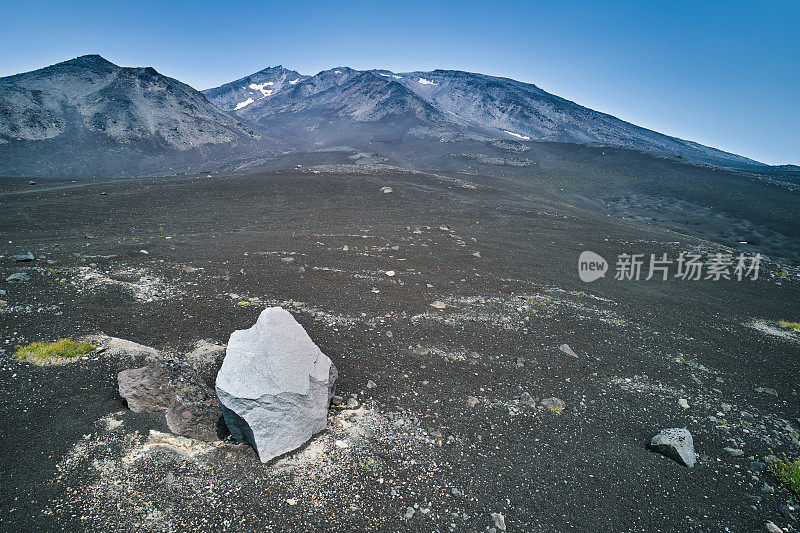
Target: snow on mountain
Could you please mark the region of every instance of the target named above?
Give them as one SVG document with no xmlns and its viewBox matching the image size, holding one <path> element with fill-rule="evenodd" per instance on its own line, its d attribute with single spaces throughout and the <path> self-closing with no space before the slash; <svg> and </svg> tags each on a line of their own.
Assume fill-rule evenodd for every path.
<svg viewBox="0 0 800 533">
<path fill-rule="evenodd" d="M 248 106 L 255 101 L 269 97 L 285 88 L 293 86 L 308 77 L 291 70 L 286 69 L 279 65 L 275 67 L 269 67 L 253 74 L 221 86 L 203 91 L 204 95 L 215 105 L 224 111 L 236 111 Z"/>
</svg>

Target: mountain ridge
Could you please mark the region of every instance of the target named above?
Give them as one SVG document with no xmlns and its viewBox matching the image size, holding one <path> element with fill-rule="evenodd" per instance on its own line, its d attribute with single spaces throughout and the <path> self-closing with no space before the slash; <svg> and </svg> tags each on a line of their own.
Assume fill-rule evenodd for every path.
<svg viewBox="0 0 800 533">
<path fill-rule="evenodd" d="M 438 132 L 441 139 L 460 133 L 529 141 L 548 141 L 603 145 L 630 148 L 658 155 L 665 155 L 718 166 L 767 166 L 749 158 L 645 128 L 547 92 L 534 84 L 498 76 L 447 69 L 398 73 L 383 69 L 357 70 L 346 67 L 335 67 L 304 78 L 300 83 L 305 85 L 329 82 L 332 74 L 339 72 L 346 80 L 361 72 L 369 72 L 400 84 L 450 118 L 459 126 L 448 132 Z M 256 123 L 275 122 L 264 117 L 282 112 L 286 107 L 286 91 L 276 90 L 255 105 L 249 103 L 231 111 L 238 117 Z M 214 92 L 231 84 L 205 91 L 212 103 L 217 103 Z M 276 99 L 281 103 L 273 109 L 271 99 Z M 367 101 L 376 95 L 360 95 Z M 301 108 L 305 105 L 297 100 L 296 105 Z M 298 98 L 307 96 L 294 92 Z M 332 98 L 332 105 L 336 105 L 336 98 Z"/>
</svg>

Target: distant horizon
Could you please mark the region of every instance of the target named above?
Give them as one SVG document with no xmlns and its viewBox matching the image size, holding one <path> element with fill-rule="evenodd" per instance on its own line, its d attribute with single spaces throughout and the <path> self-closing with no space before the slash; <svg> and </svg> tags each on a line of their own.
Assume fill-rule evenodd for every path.
<svg viewBox="0 0 800 533">
<path fill-rule="evenodd" d="M 491 6 L 473 3 L 411 1 L 401 14 L 385 6 L 365 7 L 357 2 L 254 5 L 235 3 L 224 6 L 230 16 L 208 17 L 221 9 L 211 2 L 138 3 L 134 6 L 91 2 L 72 6 L 46 1 L 33 6 L 6 5 L 7 31 L 0 35 L 0 78 L 36 69 L 84 55 L 98 54 L 120 66 L 152 66 L 161 73 L 201 90 L 216 87 L 278 64 L 309 76 L 336 66 L 348 66 L 357 70 L 426 71 L 438 69 L 467 71 L 530 83 L 552 94 L 650 130 L 691 141 L 773 165 L 800 164 L 800 106 L 796 88 L 800 83 L 800 52 L 792 42 L 791 21 L 800 16 L 800 4 L 779 1 L 750 4 L 722 2 L 665 6 L 619 1 L 602 6 L 584 2 L 500 2 Z"/>
</svg>

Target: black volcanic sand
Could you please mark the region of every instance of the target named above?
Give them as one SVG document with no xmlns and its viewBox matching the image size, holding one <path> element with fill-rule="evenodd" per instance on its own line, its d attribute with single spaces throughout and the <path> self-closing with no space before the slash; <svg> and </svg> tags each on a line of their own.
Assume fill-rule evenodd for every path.
<svg viewBox="0 0 800 533">
<path fill-rule="evenodd" d="M 0 182 L 0 275 L 26 271 L 32 279 L 23 284 L 0 283 L 6 294 L 0 316 L 0 393 L 2 461 L 0 529 L 7 531 L 60 530 L 234 530 L 238 531 L 483 530 L 494 525 L 489 513 L 503 513 L 509 531 L 759 531 L 768 519 L 783 527 L 791 522 L 778 511 L 790 495 L 750 462 L 772 453 L 797 454 L 799 337 L 768 322 L 800 319 L 798 279 L 778 279 L 775 265 L 764 268 L 758 281 L 615 281 L 612 276 L 587 285 L 578 280 L 576 262 L 581 250 L 592 250 L 613 261 L 619 252 L 675 255 L 683 250 L 717 251 L 716 244 L 572 206 L 525 185 L 473 177 L 464 182 L 418 174 L 385 172 L 368 175 L 306 174 L 299 171 L 228 176 L 77 182 L 50 180 Z M 263 466 L 248 445 L 202 443 L 169 435 L 162 415 L 129 413 L 116 391 L 116 372 L 142 362 L 106 354 L 60 366 L 38 367 L 12 359 L 14 347 L 34 341 L 101 332 L 155 347 L 180 358 L 200 339 L 224 344 L 233 330 L 251 326 L 264 306 L 279 304 L 290 310 L 339 369 L 338 394 L 357 397 L 363 410 L 331 410 L 329 428 L 299 451 Z M 701 460 L 691 470 L 648 450 L 649 438 L 667 427 L 689 427 Z M 531 399 L 559 397 L 567 404 L 562 413 L 531 405 Z M 13 263 L 8 255 L 28 248 L 39 256 L 33 263 Z M 218 360 L 200 368 L 212 383 Z M 724 447 L 742 448 L 743 457 L 731 457 Z M 558 351 L 567 342 L 579 358 Z M 428 305 L 437 300 L 448 304 L 442 311 Z M 778 396 L 754 390 L 758 387 L 776 389 Z"/>
</svg>

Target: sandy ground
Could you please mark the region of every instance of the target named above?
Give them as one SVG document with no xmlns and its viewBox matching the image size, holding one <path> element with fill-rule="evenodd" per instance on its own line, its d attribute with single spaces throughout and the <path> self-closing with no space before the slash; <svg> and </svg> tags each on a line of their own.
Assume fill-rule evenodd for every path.
<svg viewBox="0 0 800 533">
<path fill-rule="evenodd" d="M 32 279 L 20 285 L 0 281 L 0 349 L 1 456 L 0 525 L 1 530 L 310 531 L 483 531 L 495 525 L 490 513 L 502 513 L 509 531 L 760 531 L 768 519 L 784 527 L 798 525 L 778 510 L 790 496 L 752 462 L 772 453 L 799 454 L 797 377 L 800 373 L 800 336 L 772 324 L 779 319 L 800 321 L 798 278 L 777 278 L 778 266 L 766 265 L 758 281 L 579 281 L 577 254 L 590 249 L 609 259 L 621 253 L 717 252 L 714 243 L 582 208 L 524 185 L 473 176 L 457 180 L 402 172 L 308 173 L 301 171 L 225 176 L 77 182 L 54 180 L 0 181 L 0 276 L 26 271 Z M 250 326 L 265 305 L 284 305 L 339 368 L 338 394 L 359 399 L 360 409 L 331 410 L 328 429 L 299 451 L 263 466 L 248 445 L 205 443 L 169 434 L 162 416 L 130 413 L 116 393 L 116 372 L 143 362 L 146 356 L 108 353 L 60 366 L 38 367 L 12 359 L 14 347 L 31 341 L 102 333 L 154 347 L 170 357 L 188 358 L 212 384 L 219 359 L 187 356 L 199 340 L 224 344 L 233 330 Z M 650 438 L 666 427 L 688 427 L 701 460 L 691 470 L 646 449 Z M 562 413 L 544 408 L 537 399 L 559 397 L 567 404 Z M 38 256 L 35 262 L 16 263 L 7 256 L 28 248 Z M 579 355 L 573 358 L 558 349 L 565 342 Z M 725 446 L 744 450 L 740 458 L 724 452 Z"/>
</svg>

